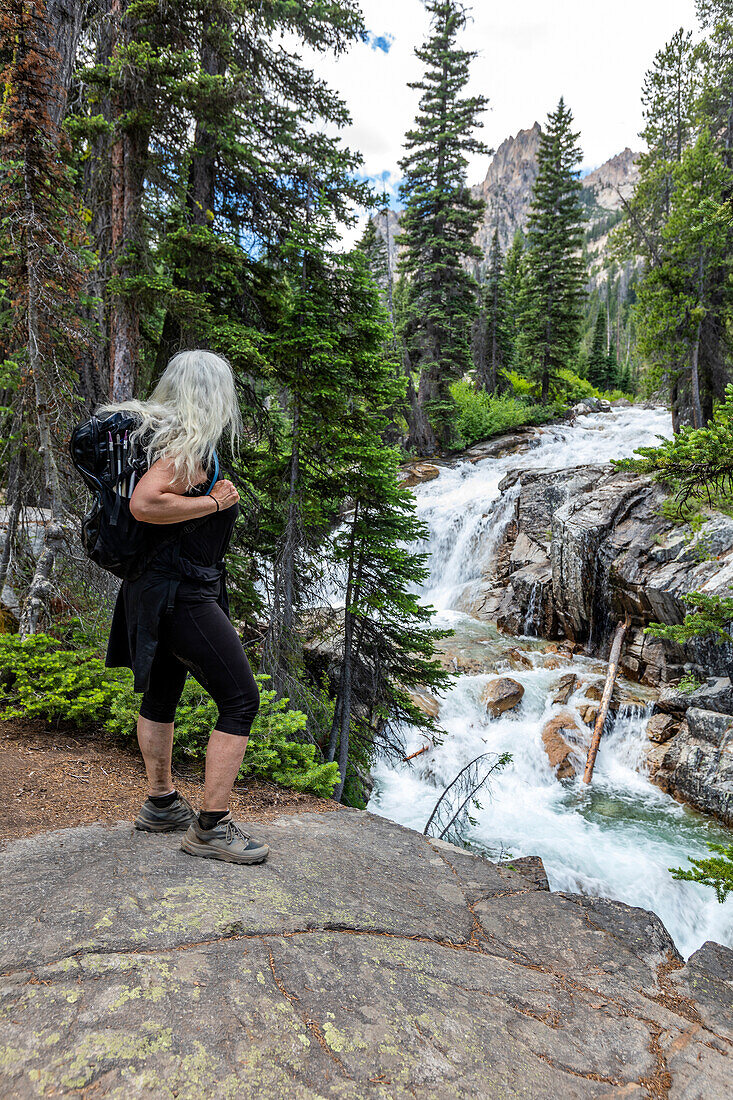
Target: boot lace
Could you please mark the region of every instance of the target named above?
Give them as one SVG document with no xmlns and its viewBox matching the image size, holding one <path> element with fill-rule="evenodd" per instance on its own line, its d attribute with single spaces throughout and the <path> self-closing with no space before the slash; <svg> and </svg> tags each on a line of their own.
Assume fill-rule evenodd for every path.
<svg viewBox="0 0 733 1100">
<path fill-rule="evenodd" d="M 236 839 L 240 839 L 246 843 L 250 841 L 251 837 L 240 827 L 233 821 L 228 821 L 226 825 L 225 839 L 227 844 L 231 843 Z"/>
</svg>

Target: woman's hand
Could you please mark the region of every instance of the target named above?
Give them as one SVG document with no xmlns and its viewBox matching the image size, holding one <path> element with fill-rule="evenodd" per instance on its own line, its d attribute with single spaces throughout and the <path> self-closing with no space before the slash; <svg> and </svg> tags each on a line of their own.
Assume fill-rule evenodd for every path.
<svg viewBox="0 0 733 1100">
<path fill-rule="evenodd" d="M 238 491 L 231 481 L 224 479 L 216 482 L 209 495 L 218 501 L 220 510 L 225 510 L 239 502 L 240 497 Z"/>
</svg>

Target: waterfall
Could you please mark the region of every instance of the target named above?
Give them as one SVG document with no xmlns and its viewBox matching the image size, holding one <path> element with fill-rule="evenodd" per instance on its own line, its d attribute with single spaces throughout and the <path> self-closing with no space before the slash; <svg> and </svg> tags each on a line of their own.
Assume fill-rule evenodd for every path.
<svg viewBox="0 0 733 1100">
<path fill-rule="evenodd" d="M 512 754 L 512 763 L 491 780 L 490 794 L 481 795 L 464 840 L 494 859 L 537 854 L 543 858 L 552 889 L 604 896 L 656 911 L 685 955 L 709 939 L 733 944 L 733 898 L 721 906 L 710 889 L 673 880 L 668 868 L 687 865 L 687 856 L 706 856 L 708 842 L 731 843 L 732 832 L 684 807 L 650 783 L 645 772 L 645 728 L 649 712 L 642 706 L 624 706 L 605 732 L 590 788 L 578 778 L 557 781 L 542 743 L 542 727 L 562 710 L 571 716 L 574 728 L 568 738 L 577 770 L 581 770 L 591 731 L 583 719 L 592 703 L 586 690 L 602 683 L 606 666 L 584 655 L 564 659 L 548 643 L 529 637 L 510 639 L 498 635 L 495 627 L 460 611 L 480 584 L 493 581 L 496 553 L 515 514 L 519 483 L 500 494 L 499 484 L 515 470 L 561 470 L 623 457 L 671 432 L 670 416 L 663 410 L 629 409 L 580 418 L 573 426 L 546 427 L 539 435 L 539 445 L 528 452 L 443 468 L 438 478 L 415 489 L 419 515 L 430 533 L 421 549 L 429 554 L 429 574 L 421 591 L 422 600 L 436 609 L 435 624 L 454 629 L 451 649 L 482 653 L 483 665 L 493 673 L 459 676 L 441 700 L 439 721 L 445 732 L 444 742 L 408 765 L 377 761 L 370 810 L 421 831 L 436 800 L 436 789 L 443 789 L 471 759 L 487 752 Z M 491 719 L 481 701 L 482 688 L 497 674 L 509 674 L 525 688 L 520 706 Z M 537 630 L 540 586 L 533 586 L 523 626 L 527 635 Z M 424 745 L 424 735 L 411 728 L 403 730 L 408 754 Z M 562 706 L 553 701 L 568 673 L 575 675 L 572 693 Z"/>
</svg>

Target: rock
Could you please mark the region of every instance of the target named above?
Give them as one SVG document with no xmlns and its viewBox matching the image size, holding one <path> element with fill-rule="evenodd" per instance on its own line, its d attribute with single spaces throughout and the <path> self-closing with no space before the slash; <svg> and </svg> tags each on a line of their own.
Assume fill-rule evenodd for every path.
<svg viewBox="0 0 733 1100">
<path fill-rule="evenodd" d="M 584 724 L 590 727 L 594 727 L 598 715 L 599 709 L 597 705 L 589 704 L 579 708 L 579 713 Z"/>
<path fill-rule="evenodd" d="M 656 686 L 671 679 L 667 668 L 691 661 L 714 675 L 727 676 L 733 661 L 733 645 L 719 646 L 698 640 L 682 647 L 643 634 L 649 622 L 680 623 L 687 609 L 682 597 L 692 589 L 726 596 L 733 581 L 733 519 L 716 512 L 696 534 L 659 514 L 667 491 L 648 477 L 603 466 L 587 466 L 563 471 L 514 471 L 500 483 L 501 492 L 518 492 L 514 517 L 496 554 L 504 572 L 493 580 L 506 588 L 497 610 L 507 630 L 521 630 L 527 620 L 532 590 L 532 571 L 542 572 L 542 612 L 532 632 L 548 638 L 562 634 L 577 642 L 602 647 L 612 627 L 628 613 L 632 621 L 622 656 L 622 669 L 630 676 Z M 545 579 L 548 568 L 552 574 L 552 592 Z"/>
<path fill-rule="evenodd" d="M 440 471 L 438 467 L 430 463 L 421 462 L 412 465 L 408 468 L 406 474 L 399 483 L 401 487 L 410 487 L 436 479 L 439 475 Z"/>
<path fill-rule="evenodd" d="M 506 592 L 496 614 L 496 623 L 503 630 L 516 635 L 547 636 L 553 634 L 552 575 L 546 558 L 544 564 L 528 565 L 512 573 Z"/>
<path fill-rule="evenodd" d="M 518 681 L 508 677 L 501 677 L 488 683 L 484 688 L 481 694 L 481 701 L 485 706 L 492 717 L 498 717 L 503 713 L 518 706 L 523 697 L 525 689 Z"/>
<path fill-rule="evenodd" d="M 566 704 L 569 698 L 573 693 L 577 684 L 577 676 L 573 673 L 568 673 L 561 677 L 559 683 L 552 700 L 554 704 Z"/>
<path fill-rule="evenodd" d="M 505 865 L 530 879 L 536 885 L 538 889 L 549 891 L 549 883 L 544 865 L 542 859 L 537 856 L 520 857 L 509 861 Z"/>
<path fill-rule="evenodd" d="M 186 856 L 177 836 L 139 834 L 128 823 L 114 828 L 93 826 L 12 842 L 3 850 L 2 892 L 14 902 L 0 910 L 3 1018 L 0 1094 L 20 1100 L 46 1094 L 147 1100 L 151 1095 L 269 1100 L 389 1100 L 524 1097 L 540 1100 L 617 1100 L 658 1095 L 722 1098 L 729 1092 L 733 951 L 708 943 L 684 967 L 662 923 L 649 912 L 613 901 L 547 892 L 530 877 L 366 813 L 341 809 L 285 817 L 256 825 L 273 852 L 265 864 L 244 869 Z"/>
<path fill-rule="evenodd" d="M 670 740 L 679 730 L 679 723 L 670 715 L 662 713 L 657 713 L 650 718 L 646 728 L 647 736 L 649 740 L 657 744 L 662 744 Z"/>
<path fill-rule="evenodd" d="M 508 651 L 508 657 L 515 663 L 516 667 L 522 667 L 528 669 L 532 669 L 533 667 L 532 661 L 521 651 L 517 649 L 512 649 Z"/>
<path fill-rule="evenodd" d="M 560 779 L 573 777 L 576 773 L 575 767 L 572 761 L 573 748 L 561 734 L 570 731 L 577 732 L 577 726 L 574 716 L 568 712 L 564 712 L 548 721 L 542 731 L 542 741 L 551 766 L 555 771 L 556 777 Z"/>
<path fill-rule="evenodd" d="M 597 684 L 591 684 L 586 688 L 584 693 L 586 698 L 592 701 L 598 702 L 602 699 L 603 689 Z"/>
<path fill-rule="evenodd" d="M 653 782 L 682 801 L 686 802 L 703 812 L 717 817 L 727 824 L 733 824 L 733 716 L 693 708 L 687 710 L 687 721 L 680 726 L 679 732 L 666 743 L 659 746 L 660 751 L 652 751 L 649 756 Z"/>
<path fill-rule="evenodd" d="M 422 711 L 422 713 L 431 718 L 437 718 L 440 710 L 440 702 L 433 696 L 426 692 L 408 692 L 409 697 L 415 706 Z"/>
<path fill-rule="evenodd" d="M 508 454 L 519 453 L 528 449 L 537 433 L 536 429 L 531 427 L 512 431 L 472 446 L 465 451 L 465 456 L 473 465 L 487 458 L 498 458 Z"/>
<path fill-rule="evenodd" d="M 690 708 L 687 713 L 687 724 L 691 735 L 716 747 L 722 747 L 729 735 L 733 734 L 733 716 L 695 708 Z"/>
<path fill-rule="evenodd" d="M 706 684 L 692 692 L 681 692 L 673 684 L 664 688 L 659 697 L 658 706 L 660 710 L 672 714 L 682 714 L 691 708 L 695 708 L 733 715 L 733 688 L 730 677 L 726 676 L 722 677 L 709 677 Z"/>
</svg>

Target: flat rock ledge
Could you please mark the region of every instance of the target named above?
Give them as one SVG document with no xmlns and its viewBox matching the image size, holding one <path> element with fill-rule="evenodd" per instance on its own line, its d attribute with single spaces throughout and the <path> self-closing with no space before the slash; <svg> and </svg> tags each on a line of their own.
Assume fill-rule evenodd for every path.
<svg viewBox="0 0 733 1100">
<path fill-rule="evenodd" d="M 0 1034 L 0 1097 L 54 1096 L 138 1098 L 297 1100 L 301 1098 L 474 1098 L 718 1100 L 730 1095 L 733 1076 L 733 952 L 709 942 L 684 965 L 656 916 L 615 902 L 548 892 L 534 866 L 497 865 L 362 811 L 286 816 L 256 827 L 273 851 L 263 866 L 238 867 L 190 858 L 179 850 L 180 837 L 137 834 L 129 824 L 77 828 L 16 841 L 3 850 L 1 935 L 2 1023 Z"/>
</svg>

